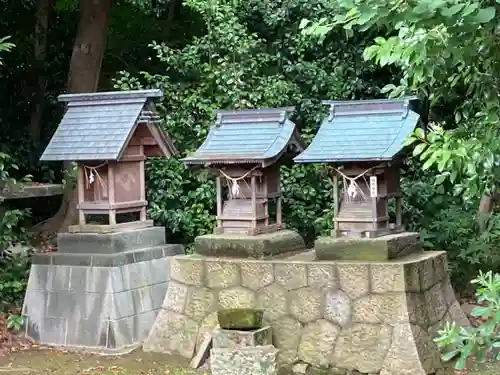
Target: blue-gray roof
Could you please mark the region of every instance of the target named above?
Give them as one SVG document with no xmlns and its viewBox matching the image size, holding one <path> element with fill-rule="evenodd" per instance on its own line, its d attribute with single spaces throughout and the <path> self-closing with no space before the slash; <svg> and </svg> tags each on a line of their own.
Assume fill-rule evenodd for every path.
<svg viewBox="0 0 500 375">
<path fill-rule="evenodd" d="M 111 160 L 118 160 L 135 129 L 139 119 L 146 117 L 157 122 L 157 117 L 148 106 L 152 98 L 161 98 L 163 95 L 161 90 L 136 90 L 135 91 L 109 92 L 59 95 L 58 99 L 62 102 L 67 102 L 66 110 L 60 123 L 49 144 L 39 160 L 46 161 Z M 159 126 L 157 133 L 171 151 L 175 151 L 170 140 Z"/>
<path fill-rule="evenodd" d="M 419 124 L 419 115 L 411 109 L 415 101 L 409 98 L 393 100 L 386 99 L 378 100 L 340 101 L 325 101 L 324 104 L 330 105 L 330 113 L 323 121 L 318 132 L 307 149 L 293 160 L 298 163 L 306 163 L 372 161 L 390 161 L 403 150 L 403 142 Z"/>
<path fill-rule="evenodd" d="M 287 114 L 294 109 L 286 108 L 276 109 L 258 109 L 235 111 L 218 111 L 216 123 L 211 127 L 205 140 L 198 150 L 183 159 L 186 164 L 218 163 L 222 164 L 237 163 L 263 163 L 275 160 L 288 150 L 288 146 L 292 145 L 294 155 L 303 150 L 303 144 L 296 130 L 296 125 L 288 119 Z"/>
</svg>

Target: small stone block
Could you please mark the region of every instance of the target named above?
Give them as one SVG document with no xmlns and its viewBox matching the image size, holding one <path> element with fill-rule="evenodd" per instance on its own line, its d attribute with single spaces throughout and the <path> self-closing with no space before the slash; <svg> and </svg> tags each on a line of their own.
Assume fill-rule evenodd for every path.
<svg viewBox="0 0 500 375">
<path fill-rule="evenodd" d="M 316 256 L 318 260 L 346 260 L 369 261 L 384 261 L 397 258 L 421 251 L 423 250 L 418 233 L 408 232 L 404 232 L 375 238 L 329 237 L 319 237 L 315 242 Z"/>
<path fill-rule="evenodd" d="M 246 331 L 216 329 L 213 334 L 213 347 L 216 349 L 235 349 L 247 347 L 260 346 L 272 345 L 272 329 L 269 325 L 256 330 Z"/>
<path fill-rule="evenodd" d="M 256 235 L 230 234 L 232 233 L 203 235 L 195 238 L 195 253 L 206 256 L 248 258 L 259 259 L 280 254 L 300 251 L 305 249 L 305 245 L 303 239 L 297 232 L 290 230 L 281 230 L 276 232 Z"/>
<path fill-rule="evenodd" d="M 210 362 L 212 375 L 277 375 L 278 372 L 277 359 L 278 350 L 273 345 L 250 347 L 235 349 L 211 349 Z"/>
</svg>

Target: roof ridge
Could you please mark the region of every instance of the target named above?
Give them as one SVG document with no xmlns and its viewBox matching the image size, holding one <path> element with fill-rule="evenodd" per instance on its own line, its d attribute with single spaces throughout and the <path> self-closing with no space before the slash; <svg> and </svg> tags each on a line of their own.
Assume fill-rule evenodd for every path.
<svg viewBox="0 0 500 375">
<path fill-rule="evenodd" d="M 339 101 L 331 100 L 326 100 L 322 101 L 322 104 L 330 106 L 329 121 L 332 121 L 334 117 L 354 115 L 371 115 L 388 114 L 392 113 L 397 114 L 402 113 L 404 116 L 408 112 L 410 101 L 416 99 L 408 97 L 409 98 L 389 99 L 379 99 L 357 100 L 348 101 L 346 100 Z"/>
<path fill-rule="evenodd" d="M 288 117 L 288 113 L 294 111 L 296 107 L 282 107 L 278 108 L 264 108 L 254 109 L 232 110 L 221 110 L 217 111 L 216 124 L 218 126 L 225 124 L 246 124 L 254 122 L 261 122 L 276 121 L 282 124 Z M 260 116 L 266 116 L 262 120 L 256 121 Z"/>
<path fill-rule="evenodd" d="M 58 96 L 58 101 L 62 102 L 85 101 L 94 101 L 107 100 L 112 101 L 116 100 L 133 99 L 163 98 L 163 93 L 161 89 L 151 89 L 149 90 L 142 90 L 120 91 L 97 92 L 91 93 L 86 93 L 64 94 Z"/>
</svg>

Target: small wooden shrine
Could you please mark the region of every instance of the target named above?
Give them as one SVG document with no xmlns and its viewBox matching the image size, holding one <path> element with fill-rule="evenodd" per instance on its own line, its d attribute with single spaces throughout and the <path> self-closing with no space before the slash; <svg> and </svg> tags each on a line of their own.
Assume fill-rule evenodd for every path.
<svg viewBox="0 0 500 375">
<path fill-rule="evenodd" d="M 170 156 L 176 153 L 173 143 L 160 125 L 160 119 L 156 112 L 153 100 L 162 97 L 162 90 L 139 90 L 124 92 L 109 92 L 60 95 L 59 101 L 67 103 L 63 118 L 40 160 L 47 161 L 77 161 L 78 174 L 77 178 L 79 227 L 83 231 L 92 230 L 92 226 L 86 225 L 86 215 L 97 215 L 107 217 L 109 226 L 117 225 L 117 215 L 135 213 L 139 216 L 129 221 L 146 223 L 147 203 L 145 189 L 145 159 L 151 156 Z"/>
<path fill-rule="evenodd" d="M 345 235 L 364 237 L 374 237 L 404 231 L 402 222 L 400 180 L 400 166 L 404 153 L 403 142 L 420 123 L 420 117 L 415 111 L 416 101 L 412 99 L 391 100 L 324 101 L 330 108 L 328 116 L 324 120 L 317 134 L 308 148 L 293 160 L 298 163 L 332 163 L 334 194 L 334 230 L 331 235 L 338 237 Z M 395 217 L 391 219 L 389 213 L 389 201 L 394 199 Z"/>
<path fill-rule="evenodd" d="M 280 165 L 292 162 L 293 157 L 303 150 L 303 144 L 293 122 L 288 119 L 288 114 L 294 108 L 280 108 L 276 109 L 261 109 L 234 111 L 218 111 L 216 123 L 212 126 L 206 139 L 197 151 L 182 160 L 187 166 L 200 166 L 209 168 L 216 174 L 217 194 L 217 219 L 216 234 L 229 233 L 241 233 L 251 235 L 274 232 L 284 228 L 281 210 Z M 275 202 L 274 215 L 270 208 L 271 202 Z"/>
</svg>

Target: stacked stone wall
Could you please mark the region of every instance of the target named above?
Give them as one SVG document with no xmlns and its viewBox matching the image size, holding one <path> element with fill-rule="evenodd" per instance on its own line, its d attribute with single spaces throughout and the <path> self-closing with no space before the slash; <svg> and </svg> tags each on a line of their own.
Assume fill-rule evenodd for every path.
<svg viewBox="0 0 500 375">
<path fill-rule="evenodd" d="M 213 330 L 217 323 L 216 311 L 221 308 L 263 308 L 265 322 L 272 326 L 274 345 L 279 349 L 278 360 L 283 365 L 301 361 L 317 367 L 328 367 L 371 374 L 402 375 L 432 374 L 442 367 L 438 351 L 432 340 L 440 326 L 446 321 L 456 320 L 460 324 L 468 324 L 455 297 L 447 273 L 446 256 L 444 252 L 421 252 L 395 261 L 375 263 L 349 262 L 314 262 L 275 260 L 246 260 L 177 256 L 173 258 L 169 272 L 171 279 L 162 308 L 147 340 L 144 345 L 144 350 L 179 354 L 190 359 L 206 333 Z"/>
</svg>

